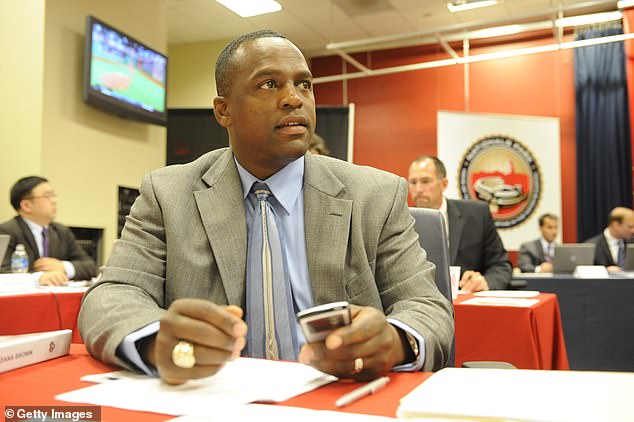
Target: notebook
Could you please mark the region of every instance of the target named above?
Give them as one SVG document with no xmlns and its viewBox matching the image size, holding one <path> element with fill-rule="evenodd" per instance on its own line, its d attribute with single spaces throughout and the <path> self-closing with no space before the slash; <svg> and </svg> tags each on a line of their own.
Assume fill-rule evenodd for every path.
<svg viewBox="0 0 634 422">
<path fill-rule="evenodd" d="M 559 244 L 555 246 L 555 251 L 553 261 L 553 273 L 573 273 L 577 265 L 593 265 L 595 252 L 595 245 L 587 243 L 570 243 L 568 244 Z"/>
</svg>

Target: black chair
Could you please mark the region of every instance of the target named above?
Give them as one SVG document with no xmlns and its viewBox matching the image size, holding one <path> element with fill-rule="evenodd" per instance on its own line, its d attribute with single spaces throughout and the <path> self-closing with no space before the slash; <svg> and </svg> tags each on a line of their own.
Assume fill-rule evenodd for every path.
<svg viewBox="0 0 634 422">
<path fill-rule="evenodd" d="M 452 303 L 452 296 L 449 269 L 450 264 L 449 251 L 445 221 L 440 211 L 434 209 L 418 208 L 410 207 L 410 212 L 415 220 L 415 229 L 419 236 L 419 242 L 423 248 L 427 253 L 427 259 L 436 265 L 436 284 L 440 292 Z M 486 361 L 475 361 L 471 362 L 463 362 L 462 368 L 494 368 L 517 369 L 514 365 L 506 362 Z M 448 366 L 454 366 L 455 362 L 455 337 L 452 344 L 448 361 Z"/>
<path fill-rule="evenodd" d="M 436 266 L 436 277 L 435 282 L 440 292 L 452 303 L 452 296 L 449 269 L 450 262 L 447 235 L 444 219 L 440 211 L 433 209 L 409 207 L 410 211 L 415 220 L 415 230 L 419 236 L 419 242 L 427 254 L 427 259 Z M 452 344 L 448 361 L 448 366 L 454 366 L 455 356 L 455 338 Z"/>
</svg>

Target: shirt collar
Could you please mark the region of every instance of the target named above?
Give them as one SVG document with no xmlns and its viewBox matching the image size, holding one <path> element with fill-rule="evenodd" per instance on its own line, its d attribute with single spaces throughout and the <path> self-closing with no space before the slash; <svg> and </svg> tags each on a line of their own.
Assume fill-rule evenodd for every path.
<svg viewBox="0 0 634 422">
<path fill-rule="evenodd" d="M 609 243 L 617 245 L 620 245 L 620 239 L 618 239 L 612 236 L 609 230 L 609 228 L 605 228 L 603 233 L 605 237 L 608 242 Z"/>
<path fill-rule="evenodd" d="M 441 206 L 439 210 L 443 215 L 447 216 L 447 201 L 445 197 L 443 195 Z"/>
<path fill-rule="evenodd" d="M 243 167 L 240 164 L 234 156 L 234 158 L 241 181 L 243 193 L 243 198 L 246 198 L 254 182 L 259 181 L 266 183 L 274 196 L 287 213 L 290 213 L 302 190 L 305 165 L 303 156 L 292 162 L 267 179 L 261 181 L 250 173 Z"/>
<path fill-rule="evenodd" d="M 42 231 L 45 227 L 38 224 L 24 217 L 21 217 L 23 220 L 31 230 L 33 232 L 42 232 Z"/>
</svg>

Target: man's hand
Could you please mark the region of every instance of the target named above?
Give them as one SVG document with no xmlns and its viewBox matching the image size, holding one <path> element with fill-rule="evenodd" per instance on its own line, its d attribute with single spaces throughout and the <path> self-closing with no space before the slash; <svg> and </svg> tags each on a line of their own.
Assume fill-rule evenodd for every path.
<svg viewBox="0 0 634 422">
<path fill-rule="evenodd" d="M 474 293 L 480 291 L 489 290 L 488 284 L 485 278 L 480 272 L 474 271 L 468 270 L 470 271 L 465 271 L 459 283 L 459 286 L 461 290 L 467 293 Z"/>
<path fill-rule="evenodd" d="M 57 286 L 64 285 L 68 282 L 68 278 L 64 270 L 60 271 L 54 270 L 56 271 L 49 271 L 45 272 L 40 276 L 39 281 L 39 285 L 52 286 Z"/>
<path fill-rule="evenodd" d="M 246 343 L 247 326 L 242 319 L 243 310 L 235 305 L 220 306 L 203 299 L 181 299 L 173 302 L 160 321 L 160 330 L 144 351 L 145 357 L 158 371 L 162 379 L 170 384 L 181 384 L 190 379 L 195 379 L 209 376 L 215 374 L 229 361 L 236 359 L 240 354 Z M 172 360 L 172 352 L 176 344 L 182 340 L 189 342 L 194 345 L 195 366 L 189 369 L 177 367 Z"/>
<path fill-rule="evenodd" d="M 540 271 L 540 272 L 545 273 L 550 273 L 553 271 L 553 267 L 551 262 L 545 262 L 539 265 Z"/>
<path fill-rule="evenodd" d="M 64 266 L 61 260 L 55 258 L 47 257 L 43 257 L 45 258 L 40 258 L 34 261 L 34 271 L 37 272 L 44 271 L 42 272 L 53 271 L 59 271 L 64 272 L 65 270 Z"/>
<path fill-rule="evenodd" d="M 394 366 L 401 363 L 407 355 L 402 341 L 397 329 L 387 322 L 385 315 L 373 307 L 362 307 L 351 305 L 352 323 L 348 326 L 334 330 L 324 341 L 305 345 L 302 349 L 299 356 L 300 362 L 308 364 L 324 372 L 343 378 L 352 378 L 358 380 L 370 380 L 388 372 Z M 363 368 L 359 373 L 355 372 L 355 361 L 358 357 L 363 359 Z"/>
</svg>

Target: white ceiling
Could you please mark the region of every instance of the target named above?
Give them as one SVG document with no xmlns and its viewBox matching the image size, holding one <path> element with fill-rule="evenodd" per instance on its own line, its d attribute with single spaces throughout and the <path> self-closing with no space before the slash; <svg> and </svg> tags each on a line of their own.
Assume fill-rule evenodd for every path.
<svg viewBox="0 0 634 422">
<path fill-rule="evenodd" d="M 325 54 L 327 43 L 339 42 L 436 29 L 441 33 L 451 28 L 467 26 L 471 29 L 555 17 L 559 8 L 565 10 L 565 16 L 616 9 L 616 0 L 505 0 L 499 5 L 456 13 L 449 12 L 446 6 L 447 0 L 277 0 L 282 6 L 282 11 L 248 18 L 240 17 L 213 0 L 168 0 L 168 44 L 185 43 L 232 39 L 244 33 L 259 29 L 268 28 L 283 32 L 309 56 Z"/>
</svg>

